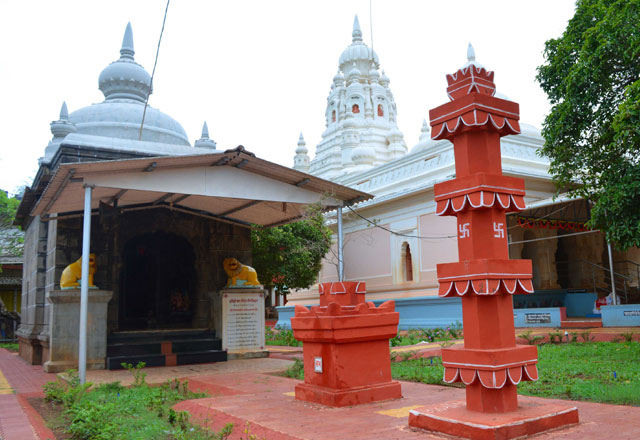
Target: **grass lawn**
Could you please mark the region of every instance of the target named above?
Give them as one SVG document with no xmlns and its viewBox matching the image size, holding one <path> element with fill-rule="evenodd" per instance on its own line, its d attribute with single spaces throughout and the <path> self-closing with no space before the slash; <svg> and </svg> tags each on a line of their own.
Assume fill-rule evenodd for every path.
<svg viewBox="0 0 640 440">
<path fill-rule="evenodd" d="M 181 383 L 177 380 L 167 382 L 161 386 L 149 386 L 144 381 L 144 374 L 140 367 L 132 371 L 136 379 L 136 384 L 129 388 L 121 386 L 118 382 L 101 385 L 89 390 L 87 386 L 80 385 L 76 375 L 72 375 L 69 383 L 51 382 L 44 387 L 46 397 L 39 410 L 58 439 L 106 439 L 132 440 L 136 439 L 191 440 L 218 440 L 225 439 L 230 435 L 233 425 L 229 425 L 217 433 L 202 428 L 189 422 L 189 414 L 185 412 L 176 412 L 170 407 L 182 400 L 203 397 L 203 394 L 195 394 L 188 391 L 186 383 Z"/>
<path fill-rule="evenodd" d="M 625 342 L 621 343 L 603 342 L 590 342 L 592 343 L 545 344 L 538 347 L 539 355 L 539 380 L 535 382 L 523 382 L 518 386 L 519 394 L 560 399 L 579 400 L 606 403 L 640 406 L 640 342 Z M 393 379 L 431 384 L 462 387 L 460 383 L 450 385 L 442 382 L 443 368 L 440 358 L 420 358 L 391 363 L 392 375 Z M 303 380 L 303 362 L 298 361 L 286 372 L 287 376 Z"/>
<path fill-rule="evenodd" d="M 596 342 L 554 345 L 546 344 L 539 347 L 539 380 L 535 382 L 523 382 L 518 388 L 520 394 L 563 399 L 582 400 L 606 403 L 640 406 L 640 342 L 613 343 L 609 342 Z"/>
<path fill-rule="evenodd" d="M 0 343 L 0 348 L 4 348 L 10 351 L 17 352 L 19 351 L 19 344 L 17 343 Z"/>
</svg>

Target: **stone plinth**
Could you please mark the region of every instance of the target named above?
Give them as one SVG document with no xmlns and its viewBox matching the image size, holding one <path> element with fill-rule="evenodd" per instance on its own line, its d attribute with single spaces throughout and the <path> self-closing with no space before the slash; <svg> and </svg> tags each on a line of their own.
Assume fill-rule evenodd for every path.
<svg viewBox="0 0 640 440">
<path fill-rule="evenodd" d="M 522 397 L 517 411 L 489 415 L 481 412 L 471 411 L 465 408 L 465 401 L 455 401 L 435 406 L 417 408 L 410 411 L 409 420 L 410 426 L 434 432 L 446 434 L 452 436 L 476 440 L 497 440 L 502 439 L 525 438 L 561 426 L 568 426 L 579 422 L 577 408 L 573 406 L 532 400 Z"/>
<path fill-rule="evenodd" d="M 45 362 L 44 367 L 46 372 L 61 372 L 73 368 L 78 368 L 78 355 L 80 311 L 80 289 L 72 290 L 55 290 L 50 292 L 47 298 L 50 303 L 50 321 L 49 360 Z M 88 295 L 89 300 L 87 322 L 87 369 L 105 369 L 107 338 L 107 306 L 112 297 L 112 291 L 100 290 L 89 290 Z"/>
<path fill-rule="evenodd" d="M 264 290 L 260 288 L 228 288 L 220 291 L 220 297 L 222 317 L 222 348 L 227 351 L 228 359 L 247 358 L 268 357 L 268 352 L 265 348 L 265 305 Z"/>
<path fill-rule="evenodd" d="M 364 302 L 364 283 L 325 283 L 321 290 L 321 305 L 308 309 L 297 304 L 291 323 L 295 338 L 303 342 L 305 383 L 295 386 L 296 399 L 337 407 L 348 406 L 402 397 L 400 383 L 391 380 L 389 349 L 389 339 L 396 335 L 399 318 L 392 301 L 388 301 L 376 308 L 374 304 Z"/>
</svg>

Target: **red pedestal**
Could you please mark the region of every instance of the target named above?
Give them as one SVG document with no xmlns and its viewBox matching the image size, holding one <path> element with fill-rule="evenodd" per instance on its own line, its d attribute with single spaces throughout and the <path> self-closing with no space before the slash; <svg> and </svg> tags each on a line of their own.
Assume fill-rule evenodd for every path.
<svg viewBox="0 0 640 440">
<path fill-rule="evenodd" d="M 291 323 L 295 338 L 303 342 L 305 374 L 305 383 L 296 386 L 295 391 L 297 399 L 335 407 L 348 406 L 402 397 L 399 383 L 391 380 L 389 349 L 389 339 L 396 335 L 399 315 L 394 309 L 394 301 L 388 301 L 376 308 L 374 304 L 364 302 L 365 282 L 323 283 L 320 288 L 320 306 L 315 306 L 310 309 L 297 305 Z"/>
<path fill-rule="evenodd" d="M 506 212 L 524 210 L 524 180 L 502 175 L 500 137 L 519 133 L 519 104 L 495 97 L 494 73 L 471 63 L 447 77 L 450 102 L 430 111 L 433 139 L 449 139 L 454 145 L 456 179 L 435 185 L 436 214 L 457 216 L 457 223 L 459 263 L 438 264 L 439 297 L 462 297 L 464 336 L 464 347 L 443 349 L 444 380 L 449 383 L 462 382 L 466 385 L 466 408 L 459 405 L 418 409 L 412 412 L 409 421 L 411 426 L 468 438 L 512 438 L 578 422 L 577 408 L 564 406 L 518 405 L 517 386 L 522 380 L 537 380 L 537 348 L 533 346 L 517 346 L 515 340 L 512 295 L 533 293 L 531 260 L 509 260 Z"/>
</svg>

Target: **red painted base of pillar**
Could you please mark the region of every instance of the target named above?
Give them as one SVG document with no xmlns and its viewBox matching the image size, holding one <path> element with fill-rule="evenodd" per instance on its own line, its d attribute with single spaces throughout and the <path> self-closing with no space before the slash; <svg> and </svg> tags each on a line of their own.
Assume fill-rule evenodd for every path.
<svg viewBox="0 0 640 440">
<path fill-rule="evenodd" d="M 455 401 L 428 407 L 422 407 L 410 411 L 409 420 L 409 426 L 437 433 L 463 438 L 477 440 L 489 440 L 525 438 L 532 435 L 573 425 L 579 422 L 578 411 L 576 407 L 523 397 L 521 396 L 517 411 L 490 414 L 467 410 L 464 401 Z"/>
<path fill-rule="evenodd" d="M 333 407 L 339 407 L 350 406 L 387 400 L 398 399 L 402 397 L 400 383 L 393 381 L 386 383 L 360 387 L 356 387 L 340 390 L 313 385 L 305 383 L 295 386 L 295 395 L 296 399 L 320 404 Z"/>
</svg>

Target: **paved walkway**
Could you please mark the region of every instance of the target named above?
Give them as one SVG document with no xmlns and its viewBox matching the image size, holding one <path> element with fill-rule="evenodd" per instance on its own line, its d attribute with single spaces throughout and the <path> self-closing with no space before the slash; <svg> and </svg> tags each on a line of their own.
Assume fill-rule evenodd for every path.
<svg viewBox="0 0 640 440">
<path fill-rule="evenodd" d="M 218 431 L 227 423 L 232 422 L 237 426 L 231 439 L 248 438 L 242 431 L 247 425 L 250 433 L 269 440 L 323 440 L 346 439 L 354 440 L 375 439 L 444 439 L 442 437 L 407 427 L 409 410 L 422 406 L 464 400 L 464 389 L 402 382 L 403 399 L 344 408 L 331 408 L 295 400 L 294 387 L 299 381 L 286 378 L 262 374 L 245 373 L 204 376 L 188 378 L 191 389 L 207 391 L 212 397 L 182 402 L 176 405 L 176 409 L 190 412 L 194 420 Z M 535 437 L 542 440 L 560 439 L 593 440 L 611 439 L 622 440 L 637 440 L 640 436 L 640 408 L 632 407 L 535 398 L 519 396 L 520 401 L 553 402 L 578 407 L 581 422 L 577 425 Z"/>
<path fill-rule="evenodd" d="M 42 386 L 49 381 L 55 380 L 57 376 L 43 372 L 42 366 L 30 366 L 16 354 L 0 347 L 0 440 L 30 440 L 35 439 L 42 440 L 54 438 L 50 431 L 45 428 L 41 418 L 26 402 L 26 397 L 42 395 Z"/>
<path fill-rule="evenodd" d="M 145 369 L 147 383 L 160 383 L 173 378 L 188 378 L 192 388 L 206 390 L 212 397 L 179 403 L 178 409 L 189 410 L 196 421 L 219 430 L 226 423 L 233 423 L 236 427 L 233 439 L 247 438 L 249 434 L 242 432 L 249 421 L 249 433 L 268 440 L 374 439 L 424 439 L 439 438 L 423 432 L 417 432 L 407 427 L 408 410 L 424 405 L 462 399 L 465 392 L 460 389 L 402 382 L 404 399 L 350 408 L 334 409 L 297 401 L 293 397 L 296 380 L 270 375 L 288 368 L 292 359 L 302 355 L 302 347 L 269 347 L 271 358 L 237 360 L 221 363 L 149 368 Z M 31 366 L 13 353 L 0 348 L 0 440 L 44 440 L 53 437 L 38 414 L 27 404 L 26 397 L 42 396 L 42 385 L 56 379 L 55 375 L 44 372 L 41 366 Z M 640 439 L 640 408 L 579 402 L 566 402 L 579 408 L 581 423 L 574 427 L 536 437 L 542 439 Z M 109 371 L 88 371 L 87 380 L 96 383 L 120 381 L 125 385 L 132 383 L 132 375 L 126 370 Z M 640 329 L 601 328 L 590 330 L 597 340 L 611 340 L 628 331 L 636 331 L 635 341 L 640 339 Z M 421 356 L 439 355 L 440 347 L 438 342 L 413 346 L 392 348 L 397 354 L 414 350 Z M 533 334 L 546 334 L 557 329 L 534 329 Z M 529 329 L 517 329 L 517 335 Z"/>
</svg>

